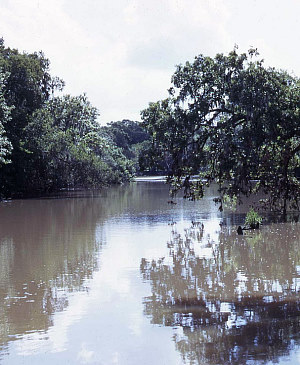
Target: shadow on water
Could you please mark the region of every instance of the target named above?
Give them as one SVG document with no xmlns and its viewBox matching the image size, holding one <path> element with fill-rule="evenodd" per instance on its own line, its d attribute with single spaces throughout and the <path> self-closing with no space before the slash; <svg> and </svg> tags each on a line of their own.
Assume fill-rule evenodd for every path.
<svg viewBox="0 0 300 365">
<path fill-rule="evenodd" d="M 184 234 L 179 234 L 173 230 L 171 240 L 167 243 L 170 255 L 159 260 L 150 260 L 142 259 L 140 269 L 144 279 L 151 282 L 152 296 L 144 298 L 144 311 L 153 324 L 174 327 L 174 342 L 185 363 L 210 364 L 242 364 L 271 361 L 276 363 L 280 357 L 288 355 L 294 348 L 300 345 L 300 303 L 299 299 L 300 283 L 300 246 L 299 238 L 300 228 L 298 224 L 273 224 L 259 231 L 248 232 L 245 236 L 238 236 L 235 231 L 225 226 L 218 230 L 217 235 L 213 238 L 209 229 L 198 227 L 187 228 Z"/>
</svg>

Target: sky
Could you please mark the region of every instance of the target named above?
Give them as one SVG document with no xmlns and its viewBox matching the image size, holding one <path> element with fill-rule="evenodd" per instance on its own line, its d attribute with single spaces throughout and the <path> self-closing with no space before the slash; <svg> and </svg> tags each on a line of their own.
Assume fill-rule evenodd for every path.
<svg viewBox="0 0 300 365">
<path fill-rule="evenodd" d="M 90 101 L 100 112 L 99 122 L 103 124 L 124 119 L 140 120 L 140 111 L 146 108 L 149 103 L 166 97 L 176 65 L 191 61 L 199 54 L 213 57 L 218 53 L 229 53 L 236 44 L 241 52 L 247 51 L 251 46 L 257 48 L 266 65 L 286 70 L 300 77 L 300 0 L 0 0 L 0 37 L 4 37 L 5 46 L 27 52 L 43 51 L 45 55 L 51 61 L 50 70 L 52 75 L 62 78 L 66 84 L 64 92 L 75 96 L 86 93 Z"/>
</svg>

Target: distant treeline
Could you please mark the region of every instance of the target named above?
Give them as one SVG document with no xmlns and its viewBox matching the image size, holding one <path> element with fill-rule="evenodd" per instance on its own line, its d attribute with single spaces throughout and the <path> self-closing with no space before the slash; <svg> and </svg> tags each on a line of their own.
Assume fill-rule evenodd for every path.
<svg viewBox="0 0 300 365">
<path fill-rule="evenodd" d="M 3 39 L 0 39 L 0 197 L 32 196 L 58 190 L 64 188 L 81 188 L 98 187 L 109 184 L 128 181 L 134 174 L 139 172 L 139 163 L 140 155 L 145 156 L 144 150 L 149 148 L 149 137 L 147 133 L 137 122 L 126 120 L 111 123 L 102 128 L 97 121 L 98 110 L 89 103 L 86 95 L 74 96 L 69 95 L 57 96 L 63 89 L 65 83 L 60 79 L 49 74 L 49 61 L 42 52 L 36 53 L 21 53 L 17 50 L 5 47 Z"/>
</svg>

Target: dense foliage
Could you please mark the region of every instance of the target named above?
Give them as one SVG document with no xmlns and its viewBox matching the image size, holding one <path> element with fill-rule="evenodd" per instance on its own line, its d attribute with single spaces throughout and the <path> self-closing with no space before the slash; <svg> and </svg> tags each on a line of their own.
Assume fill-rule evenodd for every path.
<svg viewBox="0 0 300 365">
<path fill-rule="evenodd" d="M 55 97 L 45 104 L 43 108 L 34 112 L 28 125 L 24 130 L 26 137 L 26 147 L 32 154 L 35 168 L 30 176 L 37 189 L 42 189 L 48 183 L 50 188 L 55 187 L 98 186 L 104 183 L 116 183 L 129 179 L 133 171 L 130 163 L 118 148 L 104 137 L 96 120 L 98 112 L 89 102 L 85 96 L 73 97 L 68 95 L 61 97 Z"/>
<path fill-rule="evenodd" d="M 219 184 L 221 197 L 225 194 L 236 196 L 247 195 L 259 190 L 268 194 L 267 202 L 269 207 L 286 212 L 288 208 L 299 209 L 300 182 L 295 176 L 300 164 L 300 83 L 298 78 L 290 75 L 284 71 L 265 67 L 263 61 L 258 59 L 256 50 L 251 49 L 247 54 L 238 54 L 235 49 L 227 55 L 218 54 L 213 58 L 201 55 L 195 58 L 194 62 L 178 66 L 172 78 L 172 86 L 169 91 L 169 97 L 165 100 L 150 104 L 141 114 L 145 126 L 151 135 L 155 154 L 170 162 L 169 180 L 175 189 L 185 187 L 186 196 L 194 198 L 203 196 L 203 185 L 215 181 Z M 191 175 L 201 173 L 197 182 L 191 182 Z"/>
<path fill-rule="evenodd" d="M 3 39 L 0 39 L 0 196 L 11 196 L 42 193 L 58 190 L 62 188 L 87 187 L 98 187 L 104 184 L 119 183 L 130 179 L 134 171 L 134 164 L 124 149 L 122 144 L 110 137 L 106 130 L 97 123 L 98 111 L 90 103 L 85 95 L 75 97 L 68 95 L 60 97 L 56 96 L 63 88 L 64 82 L 56 77 L 52 77 L 49 72 L 49 60 L 41 53 L 21 53 L 15 49 L 5 48 Z"/>
<path fill-rule="evenodd" d="M 5 74 L 4 74 L 0 72 L 0 167 L 4 164 L 9 162 L 9 161 L 8 157 L 11 151 L 12 146 L 7 137 L 5 133 L 5 127 L 6 123 L 10 120 L 10 110 L 11 110 L 8 106 L 5 99 L 3 91 L 4 90 Z"/>
<path fill-rule="evenodd" d="M 132 161 L 136 172 L 139 173 L 143 170 L 143 164 L 140 162 L 144 160 L 143 159 L 146 152 L 149 148 L 150 141 L 150 137 L 146 130 L 137 122 L 129 120 L 120 121 L 108 123 L 108 125 L 102 128 L 102 130 L 112 142 L 120 148 L 122 152 L 128 159 Z"/>
</svg>

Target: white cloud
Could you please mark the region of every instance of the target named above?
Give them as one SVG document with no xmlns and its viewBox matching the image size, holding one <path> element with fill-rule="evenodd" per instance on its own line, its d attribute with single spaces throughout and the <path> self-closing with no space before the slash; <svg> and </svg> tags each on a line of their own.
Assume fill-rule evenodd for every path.
<svg viewBox="0 0 300 365">
<path fill-rule="evenodd" d="M 296 0 L 281 1 L 277 0 L 267 0 L 263 2 L 252 0 L 245 2 L 238 0 L 154 0 L 150 1 L 134 0 L 115 0 L 111 2 L 104 0 L 2 0 L 0 4 L 0 33 L 8 46 L 29 52 L 43 50 L 51 62 L 52 73 L 64 79 L 66 83 L 66 92 L 76 95 L 86 91 L 90 100 L 100 111 L 102 123 L 125 118 L 138 119 L 140 110 L 147 107 L 149 101 L 153 101 L 166 97 L 172 73 L 176 64 L 184 62 L 200 53 L 213 56 L 218 52 L 228 52 L 238 43 L 243 51 L 251 46 L 258 47 L 267 63 L 299 73 L 299 51 L 297 47 L 299 43 L 299 23 L 300 3 Z"/>
</svg>

